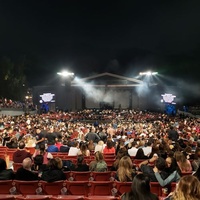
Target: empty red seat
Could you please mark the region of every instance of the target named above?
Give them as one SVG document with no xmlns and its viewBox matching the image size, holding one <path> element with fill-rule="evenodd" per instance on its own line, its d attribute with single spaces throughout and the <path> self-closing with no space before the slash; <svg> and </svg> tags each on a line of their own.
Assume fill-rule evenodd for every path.
<svg viewBox="0 0 200 200">
<path fill-rule="evenodd" d="M 67 194 L 72 195 L 82 195 L 87 196 L 89 192 L 89 182 L 87 181 L 66 181 L 67 189 Z"/>
<path fill-rule="evenodd" d="M 5 195 L 1 194 L 0 196 L 0 200 L 15 200 L 15 197 L 13 195 L 9 195 L 3 194 Z"/>
<path fill-rule="evenodd" d="M 50 199 L 53 200 L 60 200 L 58 199 L 67 200 L 84 200 L 84 196 L 72 195 L 57 195 L 59 196 L 54 196 Z"/>
<path fill-rule="evenodd" d="M 10 190 L 13 186 L 12 183 L 14 182 L 11 180 L 1 180 L 0 183 L 0 194 L 10 194 Z"/>
<path fill-rule="evenodd" d="M 107 171 L 105 172 L 92 172 L 92 176 L 94 181 L 110 181 L 111 179 L 111 171 Z"/>
<path fill-rule="evenodd" d="M 89 196 L 107 196 L 112 195 L 113 182 L 111 181 L 91 181 L 90 184 L 90 191 Z"/>
<path fill-rule="evenodd" d="M 88 196 L 90 197 L 85 197 L 84 200 L 95 200 L 93 199 L 98 200 L 119 200 L 119 198 L 118 197 L 110 196 Z"/>
<path fill-rule="evenodd" d="M 120 196 L 124 193 L 126 192 L 130 192 L 131 190 L 131 188 L 132 182 L 123 182 L 115 181 L 114 184 L 115 189 L 116 187 L 116 192 L 115 190 L 116 195 L 114 196 Z"/>
<path fill-rule="evenodd" d="M 15 199 L 18 200 L 27 200 L 25 199 L 34 200 L 50 200 L 51 198 L 51 196 L 45 195 L 27 195 L 25 196 L 16 196 Z"/>
<path fill-rule="evenodd" d="M 14 186 L 15 184 L 17 191 L 18 194 L 27 195 L 32 195 L 36 194 L 36 190 L 39 186 L 38 183 L 40 182 L 36 181 L 24 181 L 14 180 L 13 183 Z"/>
<path fill-rule="evenodd" d="M 86 172 L 84 172 L 72 171 L 70 174 L 70 176 L 68 180 L 73 181 L 89 181 L 90 178 L 92 174 L 90 171 Z"/>
</svg>

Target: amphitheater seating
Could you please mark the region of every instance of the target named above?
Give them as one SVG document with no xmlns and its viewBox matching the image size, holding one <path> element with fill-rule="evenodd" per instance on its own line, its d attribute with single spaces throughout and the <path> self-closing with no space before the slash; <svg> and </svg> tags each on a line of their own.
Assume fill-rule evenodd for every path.
<svg viewBox="0 0 200 200">
<path fill-rule="evenodd" d="M 41 195 L 29 195 L 25 196 L 18 196 L 14 198 L 17 200 L 27 200 L 25 199 L 34 200 L 51 200 L 51 196 Z"/>
<path fill-rule="evenodd" d="M 116 195 L 114 196 L 120 196 L 124 193 L 126 192 L 130 192 L 131 188 L 132 182 L 123 182 L 115 181 L 114 184 L 114 188 L 116 188 Z"/>
<path fill-rule="evenodd" d="M 66 181 L 67 190 L 67 194 L 72 195 L 82 195 L 87 196 L 89 192 L 89 182 L 87 181 Z"/>
<path fill-rule="evenodd" d="M 92 172 L 92 176 L 94 181 L 110 181 L 111 179 L 111 171 L 107 171 L 105 172 Z"/>
<path fill-rule="evenodd" d="M 1 190 L 0 188 L 0 194 L 10 194 L 10 191 L 9 191 L 13 186 L 13 181 L 11 180 L 4 180 L 0 181 L 0 186 Z"/>
<path fill-rule="evenodd" d="M 102 196 L 108 196 L 112 195 L 112 192 L 111 191 L 113 187 L 113 182 L 111 181 L 91 181 L 90 184 L 90 192 L 89 197 L 90 195 L 93 196 L 97 196 L 95 195 Z"/>
<path fill-rule="evenodd" d="M 39 182 L 37 181 L 24 181 L 14 180 L 13 183 L 13 185 L 15 185 L 17 190 L 17 194 L 28 195 L 32 195 L 36 194 L 36 190 L 39 186 Z"/>
<path fill-rule="evenodd" d="M 13 169 L 15 172 L 20 168 L 22 167 L 22 163 L 13 163 Z"/>
<path fill-rule="evenodd" d="M 90 172 L 83 172 L 71 171 L 70 173 L 70 177 L 66 180 L 75 181 L 89 181 L 89 180 L 92 175 L 93 174 L 89 171 Z"/>
<path fill-rule="evenodd" d="M 61 193 L 61 189 L 66 185 L 64 181 L 56 181 L 51 183 L 43 181 L 40 181 L 42 189 L 42 193 L 48 195 L 60 195 Z"/>
<path fill-rule="evenodd" d="M 8 195 L 4 194 L 6 195 L 0 195 L 0 200 L 15 200 L 15 197 L 12 195 Z"/>
<path fill-rule="evenodd" d="M 72 195 L 57 195 L 59 196 L 54 196 L 50 199 L 53 200 L 60 200 L 58 199 L 65 200 L 84 200 L 85 199 L 84 196 Z"/>
</svg>

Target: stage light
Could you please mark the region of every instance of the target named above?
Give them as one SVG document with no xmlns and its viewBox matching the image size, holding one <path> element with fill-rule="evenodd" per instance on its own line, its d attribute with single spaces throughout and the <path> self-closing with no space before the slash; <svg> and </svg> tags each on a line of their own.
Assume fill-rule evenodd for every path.
<svg viewBox="0 0 200 200">
<path fill-rule="evenodd" d="M 66 71 L 61 71 L 63 72 L 58 72 L 57 74 L 64 77 L 73 76 L 74 76 L 74 73 Z"/>
<path fill-rule="evenodd" d="M 141 72 L 140 73 L 139 72 L 140 76 L 147 75 L 147 76 L 156 75 L 158 74 L 158 72 L 154 72 L 148 71 L 146 72 Z"/>
</svg>

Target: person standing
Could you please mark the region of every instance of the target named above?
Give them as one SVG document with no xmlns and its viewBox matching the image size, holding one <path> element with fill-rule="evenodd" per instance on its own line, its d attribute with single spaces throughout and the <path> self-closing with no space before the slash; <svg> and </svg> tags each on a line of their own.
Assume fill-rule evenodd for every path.
<svg viewBox="0 0 200 200">
<path fill-rule="evenodd" d="M 45 136 L 43 132 L 41 132 L 41 130 L 38 126 L 36 129 L 36 134 L 35 139 L 36 137 L 36 143 L 35 141 L 36 145 L 36 149 L 40 149 L 39 148 L 41 144 L 45 144 Z"/>
</svg>

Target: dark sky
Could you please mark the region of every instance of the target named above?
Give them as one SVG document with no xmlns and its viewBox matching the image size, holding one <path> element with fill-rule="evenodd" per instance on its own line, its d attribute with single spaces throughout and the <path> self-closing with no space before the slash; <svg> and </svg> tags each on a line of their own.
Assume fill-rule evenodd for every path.
<svg viewBox="0 0 200 200">
<path fill-rule="evenodd" d="M 27 69 L 26 71 L 28 79 L 32 85 L 37 84 L 48 75 L 52 75 L 64 68 L 72 71 L 76 74 L 83 77 L 96 73 L 108 72 L 130 76 L 135 76 L 138 72 L 150 69 L 155 70 L 162 74 L 174 77 L 179 77 L 191 79 L 199 84 L 200 48 L 200 1 L 170 0 L 166 1 L 160 0 L 159 1 L 111 0 L 102 1 L 94 0 L 90 1 L 84 0 L 0 0 L 0 56 L 7 56 L 13 59 L 25 55 L 28 61 Z"/>
</svg>

